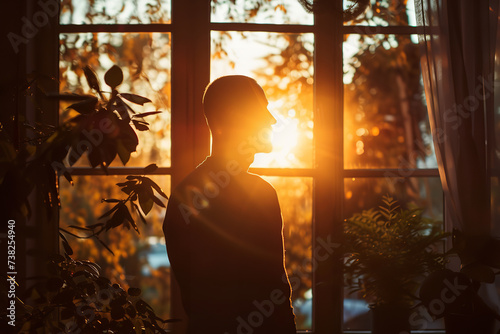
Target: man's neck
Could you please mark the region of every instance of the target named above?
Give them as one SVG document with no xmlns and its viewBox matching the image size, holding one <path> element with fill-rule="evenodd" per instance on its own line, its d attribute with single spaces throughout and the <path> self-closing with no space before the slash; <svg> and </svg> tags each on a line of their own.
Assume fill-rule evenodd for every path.
<svg viewBox="0 0 500 334">
<path fill-rule="evenodd" d="M 254 154 L 240 154 L 237 149 L 223 149 L 213 146 L 212 148 L 211 157 L 218 159 L 223 162 L 226 163 L 234 161 L 240 166 L 242 170 L 247 171 L 249 167 L 253 162 L 254 158 Z"/>
</svg>

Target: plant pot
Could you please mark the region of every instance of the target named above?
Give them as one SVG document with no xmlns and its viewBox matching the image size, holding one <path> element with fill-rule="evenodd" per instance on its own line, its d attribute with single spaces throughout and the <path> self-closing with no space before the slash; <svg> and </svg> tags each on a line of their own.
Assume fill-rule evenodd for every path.
<svg viewBox="0 0 500 334">
<path fill-rule="evenodd" d="M 444 317 L 446 332 L 448 334 L 493 334 L 495 326 L 495 316 L 491 314 L 461 314 L 448 313 Z"/>
<path fill-rule="evenodd" d="M 399 305 L 392 305 L 383 305 L 377 306 L 372 308 L 372 334 L 393 334 L 410 333 L 410 326 L 409 321 L 410 313 L 410 309 L 407 307 Z"/>
</svg>

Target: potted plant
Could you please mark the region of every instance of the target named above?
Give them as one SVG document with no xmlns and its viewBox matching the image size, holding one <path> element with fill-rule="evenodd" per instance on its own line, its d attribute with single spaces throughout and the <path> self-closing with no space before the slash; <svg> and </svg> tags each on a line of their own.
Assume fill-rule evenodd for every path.
<svg viewBox="0 0 500 334">
<path fill-rule="evenodd" d="M 431 316 L 435 319 L 444 318 L 446 333 L 453 334 L 466 334 L 470 333 L 481 334 L 494 334 L 495 320 L 500 320 L 500 315 L 489 306 L 479 294 L 479 289 L 482 283 L 494 283 L 496 273 L 493 269 L 500 269 L 500 240 L 489 237 L 470 237 L 457 230 L 453 230 L 453 247 L 449 252 L 458 255 L 462 264 L 459 272 L 455 272 L 449 269 L 442 269 L 428 276 L 424 281 L 420 290 L 420 298 Z"/>
<path fill-rule="evenodd" d="M 22 312 L 20 333 L 44 332 L 49 333 L 97 333 L 101 332 L 114 333 L 166 333 L 165 324 L 177 320 L 164 320 L 157 316 L 152 308 L 140 296 L 142 291 L 136 287 L 125 290 L 119 285 L 100 275 L 100 267 L 96 264 L 89 261 L 75 261 L 67 255 L 63 256 L 58 254 L 53 256 L 47 264 L 49 277 L 35 285 L 30 290 L 34 305 L 20 303 Z"/>
<path fill-rule="evenodd" d="M 36 282 L 34 286 L 21 292 L 22 299 L 10 291 L 19 285 L 14 276 L 3 275 L 4 284 L 0 284 L 2 300 L 9 303 L 9 307 L 0 312 L 0 319 L 6 324 L 11 320 L 12 331 L 22 333 L 99 333 L 166 333 L 165 324 L 176 320 L 164 320 L 158 317 L 150 305 L 140 298 L 141 290 L 137 288 L 124 289 L 100 274 L 100 266 L 90 261 L 72 259 L 73 251 L 66 238 L 67 234 L 80 239 L 94 238 L 109 251 L 114 253 L 98 236 L 117 227 L 133 228 L 139 234 L 139 229 L 132 215 L 134 211 L 144 224 L 154 204 L 165 207 L 160 197 L 168 197 L 155 182 L 146 176 L 158 168 L 154 163 L 144 168 L 144 175 L 128 175 L 125 182 L 117 184 L 128 197 L 121 199 L 103 197 L 102 202 L 110 203 L 114 206 L 100 217 L 101 222 L 85 226 L 68 226 L 74 230 L 84 231 L 84 236 L 59 228 L 64 255 L 56 254 L 50 257 L 45 270 L 35 277 L 30 277 Z M 34 139 L 28 138 L 20 148 L 16 149 L 14 143 L 21 140 L 11 139 L 4 130 L 0 128 L 0 150 L 6 153 L 0 164 L 0 199 L 9 217 L 31 216 L 32 207 L 36 208 L 37 223 L 41 229 L 46 226 L 60 207 L 57 177 L 63 176 L 72 184 L 71 167 L 86 153 L 92 167 L 100 166 L 107 174 L 107 168 L 117 155 L 125 166 L 138 144 L 138 138 L 132 126 L 139 131 L 149 130 L 148 124 L 143 118 L 157 114 L 161 111 L 137 113 L 127 103 L 142 104 L 152 101 L 144 97 L 128 93 L 119 93 L 116 88 L 123 82 L 123 71 L 116 65 L 108 70 L 104 77 L 106 83 L 111 89 L 109 96 L 101 90 L 97 76 L 90 67 L 85 67 L 84 72 L 88 83 L 97 95 L 55 94 L 44 96 L 76 102 L 68 106 L 78 114 L 56 127 L 26 124 L 39 136 Z"/>
<path fill-rule="evenodd" d="M 409 318 L 411 305 L 413 305 L 420 280 L 428 273 L 443 268 L 445 261 L 444 254 L 438 251 L 438 243 L 448 235 L 443 230 L 440 222 L 423 216 L 423 210 L 419 208 L 401 209 L 392 197 L 384 196 L 382 201 L 384 205 L 355 214 L 345 221 L 344 229 L 345 275 L 346 284 L 351 288 L 351 292 L 361 291 L 363 296 L 370 306 L 373 316 L 372 333 L 380 333 L 387 334 L 405 332 L 410 332 Z"/>
</svg>

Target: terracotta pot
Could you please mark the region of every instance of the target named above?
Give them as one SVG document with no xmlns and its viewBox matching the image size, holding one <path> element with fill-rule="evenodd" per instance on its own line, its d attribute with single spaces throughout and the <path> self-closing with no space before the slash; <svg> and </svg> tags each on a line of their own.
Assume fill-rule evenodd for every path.
<svg viewBox="0 0 500 334">
<path fill-rule="evenodd" d="M 410 333 L 410 323 L 409 325 L 410 309 L 407 307 L 403 307 L 400 305 L 392 305 L 382 305 L 372 308 L 372 334 L 400 334 L 405 332 Z"/>
</svg>

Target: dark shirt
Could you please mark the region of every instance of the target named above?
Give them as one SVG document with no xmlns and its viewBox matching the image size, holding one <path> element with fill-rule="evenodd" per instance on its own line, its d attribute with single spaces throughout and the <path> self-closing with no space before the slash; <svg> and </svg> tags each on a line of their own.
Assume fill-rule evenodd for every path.
<svg viewBox="0 0 500 334">
<path fill-rule="evenodd" d="M 172 270 L 179 284 L 183 305 L 188 316 L 188 332 L 197 334 L 270 333 L 292 334 L 296 331 L 290 297 L 291 290 L 285 271 L 281 213 L 276 193 L 271 185 L 258 176 L 241 170 L 235 162 L 224 162 L 210 156 L 174 190 L 170 198 L 163 228 Z"/>
</svg>

